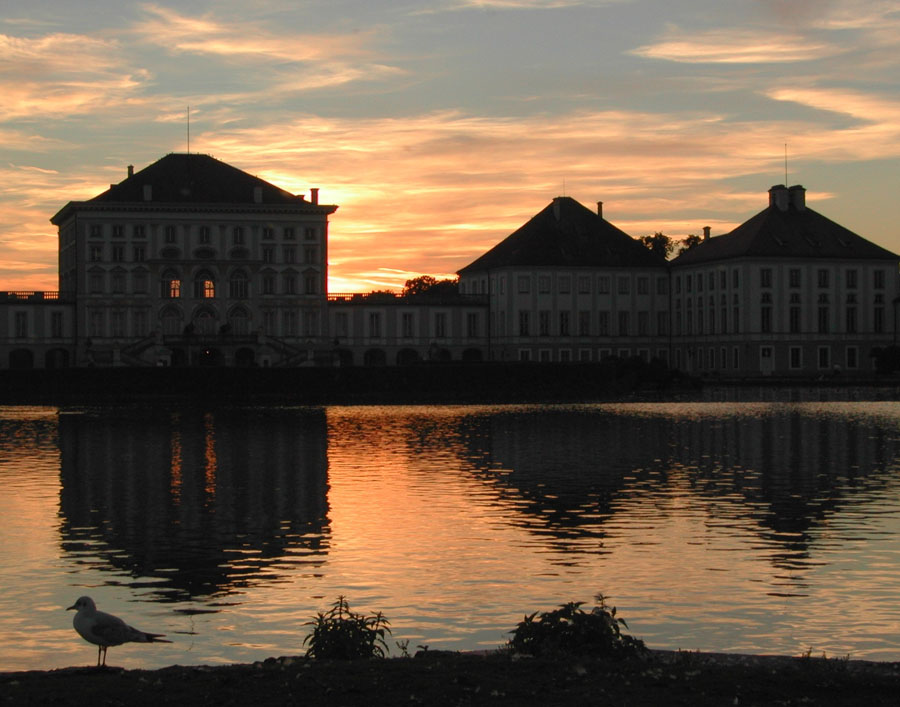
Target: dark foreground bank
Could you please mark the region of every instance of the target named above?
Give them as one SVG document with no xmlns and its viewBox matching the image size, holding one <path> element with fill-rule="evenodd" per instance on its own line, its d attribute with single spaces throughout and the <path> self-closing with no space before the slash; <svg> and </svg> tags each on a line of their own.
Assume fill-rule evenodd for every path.
<svg viewBox="0 0 900 707">
<path fill-rule="evenodd" d="M 412 658 L 342 662 L 285 658 L 271 659 L 252 665 L 173 667 L 152 671 L 84 668 L 0 674 L 0 704 L 9 705 L 222 705 L 303 705 L 307 706 L 442 705 L 626 705 L 633 706 L 684 705 L 897 705 L 900 698 L 900 663 L 877 663 L 841 659 L 768 657 L 653 651 L 648 658 L 617 662 L 592 658 L 514 658 L 505 653 L 477 655 L 430 651 Z"/>
</svg>

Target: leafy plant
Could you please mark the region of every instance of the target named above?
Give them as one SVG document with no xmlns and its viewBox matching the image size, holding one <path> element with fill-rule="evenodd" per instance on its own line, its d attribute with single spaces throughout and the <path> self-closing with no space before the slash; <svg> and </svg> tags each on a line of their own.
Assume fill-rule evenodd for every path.
<svg viewBox="0 0 900 707">
<path fill-rule="evenodd" d="M 512 632 L 513 636 L 508 646 L 516 652 L 538 656 L 562 653 L 587 654 L 618 658 L 643 655 L 647 652 L 644 642 L 621 632 L 621 627 L 628 628 L 624 619 L 616 617 L 616 607 L 608 607 L 602 594 L 597 594 L 596 599 L 598 603 L 589 613 L 581 609 L 583 602 L 569 602 L 552 611 L 527 615 Z"/>
<path fill-rule="evenodd" d="M 385 641 L 385 633 L 390 634 L 389 622 L 381 612 L 368 616 L 352 612 L 345 597 L 341 594 L 329 610 L 324 613 L 319 612 L 314 619 L 303 625 L 313 626 L 312 633 L 304 638 L 304 645 L 308 644 L 307 657 L 318 659 L 349 660 L 379 657 L 383 658 L 389 649 Z"/>
</svg>

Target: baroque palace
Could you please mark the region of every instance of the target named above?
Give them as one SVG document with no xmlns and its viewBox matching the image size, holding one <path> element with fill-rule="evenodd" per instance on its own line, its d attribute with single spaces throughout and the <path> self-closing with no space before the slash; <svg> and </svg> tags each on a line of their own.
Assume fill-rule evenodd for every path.
<svg viewBox="0 0 900 707">
<path fill-rule="evenodd" d="M 423 361 L 594 362 L 610 357 L 652 359 L 695 374 L 734 377 L 777 375 L 817 376 L 835 371 L 871 373 L 874 350 L 895 344 L 900 257 L 807 208 L 803 186 L 772 186 L 764 209 L 729 233 L 712 237 L 707 227 L 700 243 L 669 262 L 604 219 L 600 203 L 594 211 L 567 197 L 559 197 L 496 246 L 460 270 L 458 295 L 329 294 L 327 290 L 328 218 L 338 207 L 319 203 L 317 188 L 297 196 L 211 157 L 198 154 L 169 154 L 140 172 L 129 166 L 126 178 L 90 200 L 67 203 L 50 221 L 58 228 L 59 290 L 46 292 L 0 291 L 0 367 L 13 369 L 82 366 L 190 366 L 408 365 Z"/>
</svg>

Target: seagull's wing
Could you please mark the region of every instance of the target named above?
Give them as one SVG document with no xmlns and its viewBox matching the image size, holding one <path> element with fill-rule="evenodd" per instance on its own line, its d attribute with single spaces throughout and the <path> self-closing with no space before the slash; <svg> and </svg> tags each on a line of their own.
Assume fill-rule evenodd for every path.
<svg viewBox="0 0 900 707">
<path fill-rule="evenodd" d="M 106 645 L 119 645 L 126 642 L 139 641 L 144 640 L 143 633 L 126 624 L 122 619 L 98 610 L 93 618 L 92 633 Z"/>
</svg>

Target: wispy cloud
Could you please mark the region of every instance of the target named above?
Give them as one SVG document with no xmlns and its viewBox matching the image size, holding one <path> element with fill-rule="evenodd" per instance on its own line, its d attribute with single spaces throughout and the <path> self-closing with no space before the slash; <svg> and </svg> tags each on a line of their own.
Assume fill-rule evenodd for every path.
<svg viewBox="0 0 900 707">
<path fill-rule="evenodd" d="M 642 57 L 688 63 L 751 64 L 788 63 L 819 60 L 847 51 L 837 45 L 815 40 L 796 34 L 780 34 L 769 31 L 755 31 L 740 29 L 714 29 L 699 33 L 673 29 L 668 32 L 666 37 L 657 42 L 636 48 L 631 53 Z"/>
</svg>

